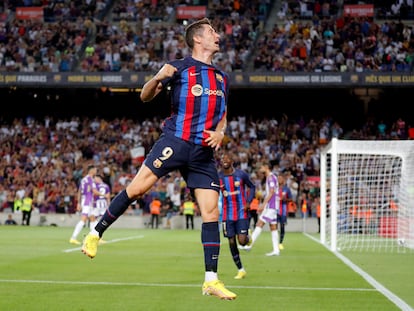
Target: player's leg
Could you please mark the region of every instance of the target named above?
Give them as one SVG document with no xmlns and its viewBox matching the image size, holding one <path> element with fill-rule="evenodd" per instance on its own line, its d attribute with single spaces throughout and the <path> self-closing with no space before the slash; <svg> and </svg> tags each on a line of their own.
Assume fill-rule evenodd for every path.
<svg viewBox="0 0 414 311">
<path fill-rule="evenodd" d="M 102 217 L 91 231 L 85 238 L 82 249 L 82 252 L 92 259 L 96 256 L 98 243 L 104 232 L 128 209 L 129 205 L 139 197 L 149 190 L 158 178 L 144 163 L 137 174 L 126 189 L 118 193 L 112 201 Z"/>
<path fill-rule="evenodd" d="M 98 231 L 101 237 L 104 231 L 126 211 L 130 205 L 134 201 L 149 190 L 155 183 L 159 178 L 143 163 L 140 169 L 130 184 L 113 199 L 101 219 L 98 223 L 95 229 Z"/>
<path fill-rule="evenodd" d="M 236 234 L 237 230 L 235 221 L 225 221 L 227 222 L 223 222 L 223 236 L 228 239 L 229 247 L 232 258 L 235 264 L 238 269 L 238 271 L 244 270 L 241 262 L 240 255 L 238 248 L 237 249 Z"/>
<path fill-rule="evenodd" d="M 272 252 L 265 254 L 268 256 L 278 256 L 280 255 L 279 244 L 279 239 L 278 234 L 277 223 L 274 222 L 273 224 L 273 222 L 269 224 L 271 233 L 272 244 L 272 248 L 273 248 Z"/>
<path fill-rule="evenodd" d="M 219 213 L 218 209 L 216 206 L 218 199 L 218 195 L 217 191 L 209 189 L 196 189 L 195 192 L 196 200 L 201 212 L 202 220 L 202 230 L 201 235 L 205 256 L 205 260 L 206 272 L 210 272 L 212 273 L 207 273 L 206 282 L 217 278 L 218 259 L 220 246 L 219 221 L 218 223 Z"/>
<path fill-rule="evenodd" d="M 240 258 L 239 250 L 238 250 L 235 236 L 233 236 L 228 238 L 230 252 L 232 256 L 232 258 L 235 264 L 239 270 L 242 269 L 242 264 Z"/>
<path fill-rule="evenodd" d="M 232 222 L 233 226 L 233 230 L 228 230 L 234 232 L 232 235 L 233 235 L 234 241 L 233 245 L 230 245 L 232 252 L 233 259 L 236 264 L 238 268 L 238 274 L 233 278 L 238 279 L 242 279 L 246 277 L 247 273 L 242 263 L 239 251 L 237 247 L 236 239 L 234 237 L 234 233 L 237 238 L 239 244 L 245 246 L 243 245 L 248 245 L 249 239 L 248 233 L 249 229 L 249 219 L 240 219 L 235 222 Z"/>
<path fill-rule="evenodd" d="M 247 251 L 250 251 L 256 241 L 262 232 L 264 226 L 267 222 L 268 217 L 266 217 L 266 209 L 260 216 L 254 229 L 252 233 L 250 238 L 249 245 L 247 245 L 241 248 Z"/>
<path fill-rule="evenodd" d="M 238 244 L 243 246 L 247 245 L 251 245 L 252 240 L 249 227 L 250 221 L 249 219 L 238 219 L 236 223 L 236 232 L 238 243 Z"/>
<path fill-rule="evenodd" d="M 202 289 L 202 293 L 205 295 L 213 295 L 223 299 L 230 300 L 235 299 L 237 295 L 225 288 L 223 283 L 218 278 L 217 272 L 218 270 L 218 261 L 220 249 L 219 213 L 218 206 L 218 191 L 211 189 L 204 189 L 200 188 L 195 190 L 195 196 L 201 212 L 202 219 L 201 238 L 204 250 L 205 272 L 205 278 Z"/>
<path fill-rule="evenodd" d="M 282 250 L 284 249 L 283 240 L 284 242 L 285 232 L 285 225 L 287 221 L 286 220 L 286 216 L 278 215 L 277 220 L 278 225 L 280 229 L 279 244 L 279 249 Z"/>
<path fill-rule="evenodd" d="M 93 229 L 96 225 L 98 223 L 98 219 L 97 217 L 99 213 L 98 209 L 94 208 L 92 213 L 93 214 L 89 215 L 89 226 L 90 230 L 94 230 Z"/>
<path fill-rule="evenodd" d="M 247 273 L 244 268 L 242 263 L 239 250 L 237 246 L 236 239 L 234 236 L 231 238 L 229 238 L 229 245 L 231 254 L 234 262 L 238 269 L 238 272 L 237 275 L 233 278 L 238 279 L 244 279 L 247 274 Z"/>
<path fill-rule="evenodd" d="M 143 195 L 155 184 L 158 179 L 182 165 L 185 159 L 182 154 L 188 155 L 188 151 L 180 154 L 181 145 L 187 145 L 186 143 L 178 139 L 161 135 L 150 151 L 140 169 L 126 189 L 120 192 L 116 195 L 95 227 L 86 237 L 83 244 L 82 251 L 91 258 L 96 257 L 97 248 L 99 241 L 103 234 L 128 208 L 132 203 Z M 177 146 L 177 152 L 173 149 Z"/>
<path fill-rule="evenodd" d="M 86 223 L 88 218 L 87 215 L 89 208 L 90 207 L 84 206 L 83 205 L 81 213 L 81 218 L 75 226 L 73 232 L 69 241 L 72 244 L 80 245 L 82 243 L 76 239 L 84 227 Z"/>
<path fill-rule="evenodd" d="M 258 215 L 257 211 L 255 211 L 254 210 L 253 215 L 254 223 L 253 221 L 254 228 L 257 224 L 258 219 Z"/>
<path fill-rule="evenodd" d="M 281 250 L 285 249 L 284 248 L 283 242 L 285 234 L 285 225 L 284 223 L 280 223 L 280 231 L 279 248 Z"/>
</svg>

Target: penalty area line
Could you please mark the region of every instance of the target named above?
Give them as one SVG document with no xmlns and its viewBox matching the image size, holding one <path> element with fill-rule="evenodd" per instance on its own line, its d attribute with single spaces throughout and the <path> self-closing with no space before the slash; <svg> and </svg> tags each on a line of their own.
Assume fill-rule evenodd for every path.
<svg viewBox="0 0 414 311">
<path fill-rule="evenodd" d="M 105 243 L 103 244 L 108 244 L 115 243 L 128 240 L 139 239 L 145 237 L 142 235 L 138 235 L 140 236 L 134 236 L 122 238 L 120 238 L 109 240 L 105 240 Z M 71 248 L 63 250 L 62 252 L 67 253 L 73 252 L 81 250 L 81 247 L 77 247 L 75 248 Z"/>
</svg>

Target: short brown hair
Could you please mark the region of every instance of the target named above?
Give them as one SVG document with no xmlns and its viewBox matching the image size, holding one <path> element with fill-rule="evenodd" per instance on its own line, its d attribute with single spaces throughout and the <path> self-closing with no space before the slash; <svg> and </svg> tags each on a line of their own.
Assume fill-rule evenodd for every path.
<svg viewBox="0 0 414 311">
<path fill-rule="evenodd" d="M 204 25 L 208 25 L 211 26 L 211 22 L 208 18 L 204 18 L 199 20 L 198 20 L 188 25 L 185 30 L 185 39 L 187 46 L 191 49 L 193 49 L 194 45 L 194 36 L 199 30 L 203 28 Z"/>
</svg>

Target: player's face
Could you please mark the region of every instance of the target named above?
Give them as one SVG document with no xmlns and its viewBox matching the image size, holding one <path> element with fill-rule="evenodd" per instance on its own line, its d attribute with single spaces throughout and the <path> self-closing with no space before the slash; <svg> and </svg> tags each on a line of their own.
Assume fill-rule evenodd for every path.
<svg viewBox="0 0 414 311">
<path fill-rule="evenodd" d="M 202 45 L 204 49 L 209 50 L 213 53 L 214 53 L 218 52 L 220 48 L 219 49 L 220 36 L 211 25 L 205 25 L 202 37 Z"/>
<path fill-rule="evenodd" d="M 91 171 L 93 176 L 95 176 L 97 173 L 97 168 L 93 168 L 92 171 Z"/>
<path fill-rule="evenodd" d="M 227 155 L 225 155 L 222 157 L 221 164 L 222 162 L 222 167 L 225 169 L 227 169 L 231 167 L 233 163 L 231 158 Z"/>
<path fill-rule="evenodd" d="M 266 177 L 267 170 L 265 166 L 261 166 L 259 169 L 258 174 L 259 172 L 259 176 L 263 177 L 262 178 Z"/>
</svg>

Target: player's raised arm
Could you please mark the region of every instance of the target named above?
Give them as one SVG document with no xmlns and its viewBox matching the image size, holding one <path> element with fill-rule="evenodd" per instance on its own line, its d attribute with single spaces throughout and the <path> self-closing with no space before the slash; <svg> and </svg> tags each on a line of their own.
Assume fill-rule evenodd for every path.
<svg viewBox="0 0 414 311">
<path fill-rule="evenodd" d="M 141 91 L 140 97 L 143 102 L 147 102 L 151 101 L 154 97 L 160 93 L 163 88 L 162 80 L 172 77 L 177 70 L 178 69 L 169 64 L 165 64 L 154 77 L 145 83 Z"/>
</svg>

